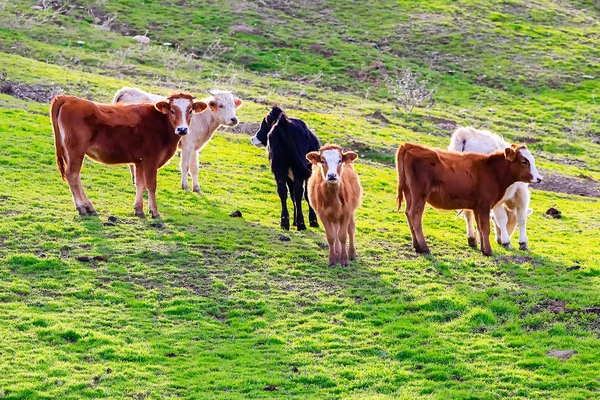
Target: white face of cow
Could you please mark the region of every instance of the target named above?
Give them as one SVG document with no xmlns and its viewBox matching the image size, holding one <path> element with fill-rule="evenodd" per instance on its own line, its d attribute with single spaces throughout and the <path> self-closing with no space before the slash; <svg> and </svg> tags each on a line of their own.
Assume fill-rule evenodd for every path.
<svg viewBox="0 0 600 400">
<path fill-rule="evenodd" d="M 242 106 L 242 100 L 233 96 L 230 92 L 213 92 L 213 98 L 208 103 L 211 111 L 214 117 L 220 125 L 231 126 L 236 126 L 238 123 L 238 119 L 236 115 L 236 110 Z"/>
<path fill-rule="evenodd" d="M 335 145 L 327 145 L 318 152 L 312 152 L 307 155 L 307 159 L 314 164 L 319 164 L 323 179 L 329 184 L 340 184 L 342 177 L 345 163 L 350 163 L 357 158 L 357 154 L 353 152 L 343 152 L 341 148 Z"/>
<path fill-rule="evenodd" d="M 532 178 L 532 183 L 538 183 L 542 181 L 542 177 L 539 173 L 535 165 L 535 162 L 533 157 L 531 153 L 528 149 L 524 149 L 520 150 L 521 155 L 529 162 L 530 171 Z"/>
<path fill-rule="evenodd" d="M 194 102 L 192 95 L 178 94 L 168 98 L 168 101 L 159 101 L 154 106 L 157 110 L 166 115 L 168 115 L 169 121 L 174 129 L 174 133 L 182 136 L 187 134 L 193 113 L 197 113 L 202 112 L 207 109 L 207 104 L 201 101 Z"/>
</svg>

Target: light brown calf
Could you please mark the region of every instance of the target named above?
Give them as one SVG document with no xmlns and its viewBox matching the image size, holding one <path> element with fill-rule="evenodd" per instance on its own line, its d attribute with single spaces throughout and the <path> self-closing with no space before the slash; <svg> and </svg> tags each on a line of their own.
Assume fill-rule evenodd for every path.
<svg viewBox="0 0 600 400">
<path fill-rule="evenodd" d="M 341 147 L 333 144 L 327 144 L 317 152 L 309 152 L 306 157 L 311 163 L 315 164 L 308 182 L 308 192 L 309 202 L 321 220 L 325 229 L 329 247 L 329 266 L 335 266 L 338 262 L 343 266 L 347 266 L 350 260 L 356 259 L 356 251 L 354 242 L 355 226 L 355 211 L 360 206 L 362 194 L 362 188 L 351 161 L 357 158 L 357 154 L 353 152 L 343 152 Z M 346 249 L 346 242 L 349 237 L 349 250 Z"/>
<path fill-rule="evenodd" d="M 153 104 L 125 105 L 101 104 L 71 96 L 60 95 L 54 98 L 51 105 L 50 112 L 55 138 L 57 165 L 63 179 L 69 183 L 75 205 L 80 215 L 96 214 L 94 207 L 83 191 L 80 174 L 85 154 L 96 162 L 107 164 L 134 164 L 136 168 L 136 199 L 134 205 L 135 215 L 143 217 L 143 192 L 147 187 L 149 208 L 152 218 L 159 218 L 155 196 L 157 171 L 173 157 L 181 137 L 187 134 L 193 112 L 203 112 L 208 106 L 203 102 L 194 102 L 191 95 L 180 93 Z"/>
<path fill-rule="evenodd" d="M 438 209 L 464 209 L 473 210 L 479 230 L 482 254 L 490 256 L 492 252 L 489 240 L 490 224 L 489 219 L 490 211 L 503 197 L 507 188 L 516 182 L 540 182 L 541 178 L 536 170 L 534 160 L 526 146 L 513 146 L 489 155 L 474 153 L 462 153 L 445 151 L 407 143 L 400 146 L 396 154 L 396 162 L 398 177 L 397 200 L 399 210 L 404 196 L 407 202 L 405 212 L 411 232 L 413 246 L 418 253 L 429 253 L 429 249 L 425 241 L 422 228 L 422 217 L 426 202 Z"/>
</svg>

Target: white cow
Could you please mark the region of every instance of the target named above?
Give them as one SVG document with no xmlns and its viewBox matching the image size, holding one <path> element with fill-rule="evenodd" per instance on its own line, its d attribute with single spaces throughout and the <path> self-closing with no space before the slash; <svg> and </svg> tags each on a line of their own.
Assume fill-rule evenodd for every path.
<svg viewBox="0 0 600 400">
<path fill-rule="evenodd" d="M 511 250 L 510 238 L 515 229 L 515 225 L 519 225 L 519 250 L 528 250 L 528 239 L 526 231 L 527 216 L 531 214 L 533 210 L 529 208 L 530 196 L 527 183 L 517 182 L 507 188 L 504 196 L 492 210 L 492 218 L 495 226 L 496 242 Z M 499 136 L 488 131 L 480 130 L 470 127 L 459 127 L 452 135 L 448 150 L 460 152 L 472 152 L 488 154 L 512 146 Z M 464 214 L 466 221 L 469 246 L 476 247 L 476 241 L 473 211 L 464 209 Z"/>
<path fill-rule="evenodd" d="M 218 127 L 222 125 L 229 126 L 234 126 L 238 124 L 238 119 L 235 111 L 242 106 L 242 100 L 233 96 L 230 91 L 213 90 L 208 92 L 213 96 L 200 100 L 208 104 L 208 108 L 205 112 L 192 115 L 189 134 L 183 137 L 179 145 L 182 151 L 181 156 L 181 185 L 183 190 L 188 190 L 188 171 L 191 172 L 193 189 L 195 193 L 200 193 L 200 186 L 198 180 L 198 153 L 210 140 Z M 114 96 L 113 103 L 154 103 L 165 99 L 165 97 L 151 94 L 136 88 L 123 87 Z M 134 166 L 130 165 L 132 180 L 135 180 Z"/>
</svg>

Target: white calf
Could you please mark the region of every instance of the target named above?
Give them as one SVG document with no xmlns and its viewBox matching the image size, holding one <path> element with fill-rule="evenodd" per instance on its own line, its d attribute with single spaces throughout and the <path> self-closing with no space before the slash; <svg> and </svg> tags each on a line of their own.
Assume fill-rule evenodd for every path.
<svg viewBox="0 0 600 400">
<path fill-rule="evenodd" d="M 208 109 L 204 113 L 192 115 L 189 133 L 180 142 L 179 146 L 182 150 L 181 157 L 181 185 L 183 190 L 188 190 L 188 170 L 191 174 L 194 193 L 200 193 L 200 186 L 198 180 L 198 153 L 210 140 L 218 127 L 222 125 L 229 126 L 237 125 L 236 109 L 241 108 L 242 100 L 233 96 L 232 92 L 226 91 L 214 90 L 208 92 L 213 96 L 200 100 L 208 105 Z M 124 87 L 114 95 L 113 103 L 153 103 L 164 99 L 164 97 L 148 93 L 136 88 Z M 135 180 L 134 166 L 130 165 L 132 180 Z"/>
<path fill-rule="evenodd" d="M 515 224 L 519 226 L 519 250 L 528 250 L 528 239 L 526 231 L 527 216 L 531 214 L 533 210 L 529 208 L 530 196 L 527 183 L 517 182 L 507 188 L 504 196 L 492 210 L 492 217 L 495 227 L 496 241 L 507 248 L 511 249 L 510 238 L 515 229 Z M 460 152 L 473 152 L 487 154 L 512 146 L 499 136 L 488 131 L 480 130 L 470 127 L 459 127 L 452 135 L 448 150 Z M 469 246 L 476 247 L 476 239 L 474 223 L 474 216 L 472 210 L 463 210 L 466 221 Z"/>
</svg>

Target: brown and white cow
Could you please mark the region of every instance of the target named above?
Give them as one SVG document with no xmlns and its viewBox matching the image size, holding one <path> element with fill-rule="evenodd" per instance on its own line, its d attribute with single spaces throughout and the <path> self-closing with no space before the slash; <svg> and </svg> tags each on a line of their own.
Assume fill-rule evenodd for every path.
<svg viewBox="0 0 600 400">
<path fill-rule="evenodd" d="M 310 203 L 321 220 L 325 229 L 329 247 L 329 266 L 335 266 L 338 262 L 343 266 L 347 266 L 350 260 L 356 259 L 356 251 L 354 242 L 355 228 L 355 212 L 360 205 L 362 196 L 362 186 L 351 162 L 357 158 L 356 152 L 344 152 L 341 147 L 333 144 L 327 144 L 318 151 L 308 153 L 306 158 L 315 165 L 312 170 L 312 174 L 308 182 L 308 195 Z M 349 240 L 349 250 L 345 249 L 347 236 Z"/>
<path fill-rule="evenodd" d="M 438 209 L 473 209 L 479 230 L 482 254 L 490 256 L 492 252 L 489 239 L 490 225 L 489 219 L 490 211 L 503 197 L 507 188 L 516 182 L 537 183 L 542 179 L 536 168 L 533 157 L 526 146 L 513 146 L 488 155 L 473 153 L 460 153 L 434 149 L 419 145 L 407 143 L 400 146 L 396 154 L 396 162 L 398 178 L 397 201 L 399 210 L 404 197 L 406 198 L 406 214 L 412 237 L 412 243 L 417 253 L 429 253 L 429 249 L 425 241 L 422 228 L 422 217 L 426 202 Z"/>
<path fill-rule="evenodd" d="M 157 171 L 173 157 L 181 137 L 187 134 L 193 113 L 205 111 L 207 103 L 197 101 L 189 94 L 177 93 L 164 100 L 151 104 L 124 105 L 120 104 L 100 104 L 72 96 L 61 95 L 54 98 L 51 104 L 50 115 L 54 130 L 57 165 L 63 179 L 69 183 L 75 205 L 80 215 L 96 214 L 94 207 L 83 191 L 80 174 L 85 154 L 96 162 L 107 164 L 134 164 L 136 168 L 136 196 L 134 207 L 136 215 L 143 217 L 143 192 L 147 187 L 149 208 L 152 218 L 159 218 L 155 196 Z"/>
</svg>

